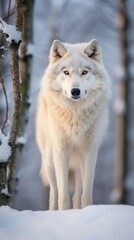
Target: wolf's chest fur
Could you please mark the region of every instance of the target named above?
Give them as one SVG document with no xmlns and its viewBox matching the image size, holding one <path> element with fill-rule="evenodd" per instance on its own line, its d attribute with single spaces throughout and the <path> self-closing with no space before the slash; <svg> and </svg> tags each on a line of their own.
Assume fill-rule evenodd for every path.
<svg viewBox="0 0 134 240">
<path fill-rule="evenodd" d="M 94 123 L 97 114 L 91 109 L 90 108 L 82 110 L 81 108 L 76 109 L 76 111 L 74 111 L 69 109 L 61 108 L 63 107 L 57 105 L 53 110 L 54 118 L 56 122 L 56 125 L 58 122 L 58 131 L 61 133 L 59 138 L 59 134 L 58 133 L 59 140 L 65 147 L 69 147 L 74 145 L 78 145 L 83 148 L 86 148 L 88 144 L 89 146 L 90 141 L 92 141 L 92 137 L 94 129 Z"/>
</svg>

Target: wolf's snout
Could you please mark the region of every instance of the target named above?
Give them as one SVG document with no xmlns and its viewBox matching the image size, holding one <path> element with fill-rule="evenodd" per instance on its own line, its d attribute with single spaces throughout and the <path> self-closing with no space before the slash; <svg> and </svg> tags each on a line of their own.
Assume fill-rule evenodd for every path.
<svg viewBox="0 0 134 240">
<path fill-rule="evenodd" d="M 81 92 L 79 88 L 73 88 L 71 91 L 72 98 L 77 99 L 81 96 L 80 95 Z"/>
</svg>

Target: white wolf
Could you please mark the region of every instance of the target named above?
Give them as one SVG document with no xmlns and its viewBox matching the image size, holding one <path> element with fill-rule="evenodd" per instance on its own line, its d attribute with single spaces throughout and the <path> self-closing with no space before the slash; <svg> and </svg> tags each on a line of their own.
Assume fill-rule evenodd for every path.
<svg viewBox="0 0 134 240">
<path fill-rule="evenodd" d="M 50 62 L 43 77 L 39 97 L 37 112 L 37 122 L 36 126 L 37 138 L 37 142 L 42 156 L 41 175 L 45 184 L 46 177 L 50 186 L 49 209 L 68 209 L 70 206 L 69 183 L 69 177 L 73 175 L 74 183 L 74 192 L 72 200 L 73 208 L 83 208 L 92 203 L 92 195 L 94 175 L 98 149 L 107 124 L 107 117 L 108 113 L 107 108 L 107 103 L 110 96 L 110 84 L 109 77 L 103 65 L 101 57 L 101 50 L 97 40 L 93 40 L 87 43 L 71 44 L 63 43 L 55 39 L 50 50 Z"/>
</svg>

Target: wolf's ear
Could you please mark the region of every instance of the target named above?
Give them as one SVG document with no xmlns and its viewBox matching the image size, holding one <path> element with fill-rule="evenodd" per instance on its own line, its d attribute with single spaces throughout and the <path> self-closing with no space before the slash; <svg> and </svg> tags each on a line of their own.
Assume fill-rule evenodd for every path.
<svg viewBox="0 0 134 240">
<path fill-rule="evenodd" d="M 93 40 L 89 42 L 84 52 L 89 56 L 87 57 L 89 57 L 99 62 L 101 61 L 101 51 L 98 41 L 95 39 L 93 39 Z"/>
<path fill-rule="evenodd" d="M 50 62 L 53 63 L 54 63 L 65 55 L 67 51 L 62 43 L 58 40 L 54 40 L 51 47 L 50 52 L 50 57 L 49 55 L 50 59 Z"/>
</svg>

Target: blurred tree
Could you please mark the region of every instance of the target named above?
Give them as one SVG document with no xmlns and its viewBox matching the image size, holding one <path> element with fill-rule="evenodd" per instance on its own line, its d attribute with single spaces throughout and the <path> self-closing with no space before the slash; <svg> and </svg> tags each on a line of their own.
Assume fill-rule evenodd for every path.
<svg viewBox="0 0 134 240">
<path fill-rule="evenodd" d="M 128 128 L 129 106 L 129 97 L 128 99 L 129 91 L 129 84 L 130 80 L 129 67 L 130 61 L 128 48 L 129 44 L 128 35 L 129 24 L 128 9 L 128 4 L 127 0 L 119 0 L 118 18 L 119 30 L 120 52 L 120 64 L 119 71 L 118 94 L 118 98 L 115 104 L 115 109 L 117 114 L 116 123 L 116 154 L 115 171 L 115 175 L 114 190 L 112 196 L 114 204 L 115 203 L 126 203 L 127 190 L 125 186 L 125 182 L 127 173 L 128 159 Z"/>
</svg>

